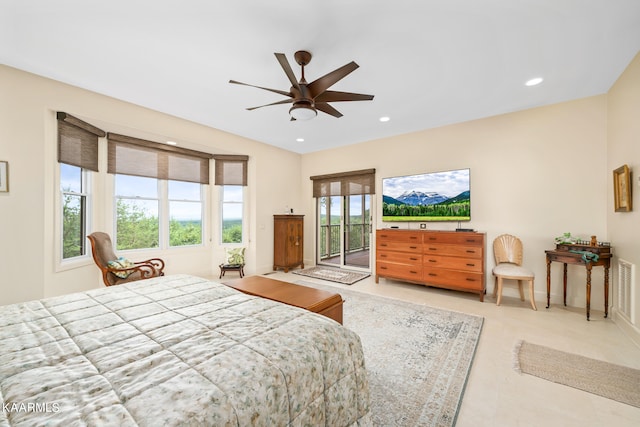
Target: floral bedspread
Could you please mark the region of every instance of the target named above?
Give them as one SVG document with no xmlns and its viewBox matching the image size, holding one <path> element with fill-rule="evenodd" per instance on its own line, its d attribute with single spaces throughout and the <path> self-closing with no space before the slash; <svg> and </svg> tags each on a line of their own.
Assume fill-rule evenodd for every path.
<svg viewBox="0 0 640 427">
<path fill-rule="evenodd" d="M 341 426 L 370 425 L 368 384 L 359 336 L 330 319 L 304 310 L 244 294 L 218 283 L 187 275 L 174 275 L 36 301 L 0 307 L 0 388 L 2 407 L 0 426 L 40 425 L 159 426 L 181 425 L 202 426 Z"/>
</svg>

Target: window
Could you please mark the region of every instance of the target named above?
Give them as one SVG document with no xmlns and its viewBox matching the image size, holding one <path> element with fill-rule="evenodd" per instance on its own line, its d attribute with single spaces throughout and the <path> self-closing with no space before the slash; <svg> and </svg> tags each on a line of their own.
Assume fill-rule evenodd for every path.
<svg viewBox="0 0 640 427">
<path fill-rule="evenodd" d="M 163 247 L 161 236 L 169 235 L 169 246 L 174 247 L 203 244 L 203 208 L 200 184 L 185 182 L 116 174 L 115 178 L 116 234 L 116 249 L 121 250 L 153 248 Z M 167 215 L 161 214 L 168 211 Z"/>
<path fill-rule="evenodd" d="M 221 243 L 243 243 L 243 186 L 235 185 L 225 185 L 221 187 Z"/>
<path fill-rule="evenodd" d="M 160 244 L 158 180 L 153 178 L 139 177 L 124 175 L 115 175 L 115 187 L 116 249 L 121 250 L 151 248 L 157 248 Z"/>
<path fill-rule="evenodd" d="M 88 212 L 87 212 L 89 204 L 87 203 L 88 193 L 88 173 L 80 167 L 60 163 L 60 182 L 62 230 L 62 259 L 67 259 L 82 256 L 86 254 L 86 237 Z"/>
<path fill-rule="evenodd" d="M 168 181 L 169 219 L 169 245 L 173 247 L 175 246 L 198 245 L 202 244 L 203 226 L 203 210 L 201 185 L 196 183 L 177 181 Z"/>
<path fill-rule="evenodd" d="M 58 126 L 59 199 L 59 207 L 56 229 L 56 239 L 60 248 L 57 256 L 60 261 L 69 260 L 87 255 L 86 238 L 90 228 L 88 222 L 91 217 L 90 182 L 91 171 L 98 172 L 98 138 L 106 136 L 105 132 L 77 118 L 59 111 L 56 115 Z"/>
<path fill-rule="evenodd" d="M 220 213 L 221 239 L 222 244 L 243 243 L 244 188 L 247 184 L 247 168 L 248 156 L 242 155 L 214 155 L 215 163 L 215 185 L 220 186 L 220 204 L 221 208 Z"/>
</svg>

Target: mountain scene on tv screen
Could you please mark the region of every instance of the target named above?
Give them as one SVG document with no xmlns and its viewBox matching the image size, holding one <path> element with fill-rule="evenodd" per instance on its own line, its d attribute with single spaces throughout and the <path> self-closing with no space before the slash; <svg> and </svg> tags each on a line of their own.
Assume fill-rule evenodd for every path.
<svg viewBox="0 0 640 427">
<path fill-rule="evenodd" d="M 383 221 L 463 221 L 470 220 L 470 169 L 459 169 L 447 171 L 395 177 L 383 178 L 383 194 L 382 201 Z"/>
</svg>

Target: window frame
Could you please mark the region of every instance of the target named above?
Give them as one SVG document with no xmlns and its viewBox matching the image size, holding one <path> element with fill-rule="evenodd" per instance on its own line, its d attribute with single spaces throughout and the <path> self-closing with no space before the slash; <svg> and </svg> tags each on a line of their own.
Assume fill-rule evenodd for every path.
<svg viewBox="0 0 640 427">
<path fill-rule="evenodd" d="M 246 242 L 248 241 L 247 234 L 247 217 L 246 213 L 247 205 L 246 201 L 247 195 L 246 186 L 238 185 L 219 185 L 219 207 L 218 211 L 219 217 L 218 225 L 219 235 L 218 244 L 224 247 L 239 247 L 246 246 Z M 241 227 L 242 231 L 242 238 L 240 242 L 223 242 L 224 224 L 224 215 L 223 215 L 225 204 L 229 204 L 229 203 L 241 205 L 241 217 L 242 223 Z M 226 186 L 240 187 L 242 194 L 242 201 L 238 202 L 225 202 L 224 198 L 225 196 L 225 188 Z"/>
<path fill-rule="evenodd" d="M 110 174 L 112 179 L 112 218 L 113 240 L 114 247 L 118 252 L 129 253 L 136 252 L 178 250 L 188 248 L 201 248 L 206 246 L 206 224 L 205 211 L 206 201 L 204 184 L 197 183 L 200 187 L 200 200 L 169 199 L 169 181 L 179 181 L 156 178 L 139 177 L 122 174 Z M 117 207 L 118 199 L 133 200 L 150 200 L 158 202 L 158 247 L 151 247 L 128 249 L 117 249 L 118 224 Z M 201 236 L 201 242 L 198 244 L 171 246 L 170 241 L 170 201 L 201 203 L 200 204 Z M 157 186 L 157 198 L 145 196 L 118 196 L 116 181 L 118 175 L 129 176 L 134 178 L 155 179 Z"/>
</svg>

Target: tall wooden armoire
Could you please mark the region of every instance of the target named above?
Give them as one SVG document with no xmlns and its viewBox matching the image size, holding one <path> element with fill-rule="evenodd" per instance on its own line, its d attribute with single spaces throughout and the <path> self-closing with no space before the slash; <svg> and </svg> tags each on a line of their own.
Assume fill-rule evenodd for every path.
<svg viewBox="0 0 640 427">
<path fill-rule="evenodd" d="M 303 221 L 304 215 L 274 215 L 274 265 L 273 269 L 283 268 L 286 273 L 289 269 L 297 267 L 304 268 L 303 253 Z"/>
</svg>

